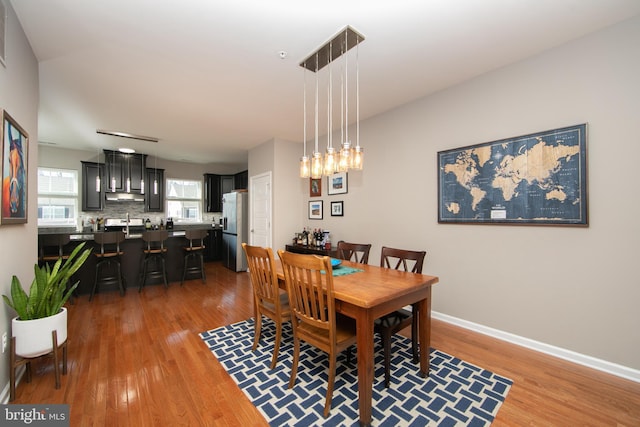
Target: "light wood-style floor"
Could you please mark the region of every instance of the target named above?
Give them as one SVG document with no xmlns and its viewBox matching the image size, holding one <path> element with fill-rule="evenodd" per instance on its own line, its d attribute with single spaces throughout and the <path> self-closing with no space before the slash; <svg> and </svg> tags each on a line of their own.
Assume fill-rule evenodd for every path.
<svg viewBox="0 0 640 427">
<path fill-rule="evenodd" d="M 70 403 L 71 426 L 266 426 L 266 422 L 226 373 L 198 336 L 200 332 L 252 317 L 252 299 L 249 279 L 247 273 L 235 273 L 223 268 L 220 263 L 208 263 L 206 285 L 197 280 L 186 281 L 183 287 L 173 282 L 167 290 L 162 286 L 148 286 L 139 294 L 137 288 L 128 290 L 123 298 L 116 292 L 97 294 L 90 303 L 87 296 L 81 296 L 69 310 L 69 372 L 62 379 L 62 389 L 55 390 L 51 361 L 34 362 L 33 382 L 18 384 L 16 403 Z M 431 346 L 514 380 L 514 384 L 494 423 L 495 426 L 640 426 L 640 384 L 625 380 L 532 351 L 438 321 L 433 321 Z"/>
</svg>

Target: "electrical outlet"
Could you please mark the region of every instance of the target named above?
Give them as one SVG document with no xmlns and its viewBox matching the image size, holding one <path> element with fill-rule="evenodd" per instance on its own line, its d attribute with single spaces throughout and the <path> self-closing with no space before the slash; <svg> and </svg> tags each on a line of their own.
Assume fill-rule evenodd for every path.
<svg viewBox="0 0 640 427">
<path fill-rule="evenodd" d="M 7 341 L 8 337 L 7 336 L 7 332 L 4 332 L 2 336 L 2 353 L 6 353 L 5 352 L 7 348 Z"/>
</svg>

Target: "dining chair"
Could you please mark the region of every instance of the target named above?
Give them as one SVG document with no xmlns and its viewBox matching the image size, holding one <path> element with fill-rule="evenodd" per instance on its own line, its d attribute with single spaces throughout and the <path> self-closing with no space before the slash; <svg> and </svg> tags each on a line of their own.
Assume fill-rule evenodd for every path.
<svg viewBox="0 0 640 427">
<path fill-rule="evenodd" d="M 270 369 L 275 369 L 281 342 L 283 323 L 291 320 L 291 313 L 287 292 L 282 292 L 279 287 L 275 265 L 275 261 L 272 249 L 258 246 L 252 246 L 242 243 L 242 247 L 246 255 L 251 284 L 253 289 L 255 318 L 254 340 L 252 350 L 255 351 L 261 337 L 262 321 L 263 315 L 273 320 L 276 325 L 275 345 Z"/>
<path fill-rule="evenodd" d="M 374 330 L 381 335 L 384 352 L 385 382 L 385 387 L 389 387 L 390 379 L 391 337 L 406 327 L 411 326 L 411 335 L 413 363 L 418 363 L 418 319 L 414 314 L 417 309 L 417 304 L 414 304 L 411 311 L 404 309 L 397 310 L 374 321 Z M 421 274 L 426 253 L 425 251 L 415 251 L 386 247 L 382 247 L 380 265 L 381 267 Z"/>
<path fill-rule="evenodd" d="M 355 320 L 344 316 L 337 316 L 335 309 L 332 269 L 330 258 L 326 256 L 306 255 L 278 250 L 278 255 L 281 259 L 291 307 L 294 342 L 294 356 L 289 384 L 289 388 L 293 387 L 295 383 L 300 355 L 300 339 L 328 353 L 329 363 L 328 381 L 324 411 L 324 418 L 328 416 L 330 409 L 335 380 L 337 358 L 338 354 L 356 343 L 356 329 Z"/>
<path fill-rule="evenodd" d="M 337 245 L 337 258 L 344 260 L 352 261 L 363 264 L 367 264 L 370 250 L 372 245 L 370 244 L 364 244 L 350 243 L 343 241 L 339 241 Z"/>
</svg>

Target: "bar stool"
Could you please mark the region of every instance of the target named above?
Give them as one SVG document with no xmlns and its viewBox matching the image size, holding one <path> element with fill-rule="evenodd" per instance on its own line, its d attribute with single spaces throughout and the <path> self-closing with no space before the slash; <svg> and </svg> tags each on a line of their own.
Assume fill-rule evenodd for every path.
<svg viewBox="0 0 640 427">
<path fill-rule="evenodd" d="M 45 234 L 38 236 L 39 246 L 39 262 L 42 266 L 45 263 L 54 263 L 59 259 L 65 260 L 69 258 L 69 253 L 65 252 L 65 246 L 70 243 L 70 234 Z"/>
<path fill-rule="evenodd" d="M 143 253 L 142 270 L 139 287 L 139 293 L 145 285 L 147 278 L 155 278 L 162 277 L 165 287 L 168 288 L 168 283 L 165 265 L 165 256 L 167 249 L 164 244 L 168 237 L 168 230 L 154 230 L 152 231 L 145 231 L 142 235 L 142 239 L 146 244 L 143 249 Z M 149 270 L 148 265 L 150 261 L 155 261 L 155 270 Z M 161 266 L 161 270 L 158 269 L 158 261 L 160 261 Z"/>
<path fill-rule="evenodd" d="M 45 234 L 38 236 L 39 250 L 38 262 L 41 267 L 47 264 L 52 268 L 55 263 L 60 259 L 64 262 L 69 258 L 70 252 L 67 247 L 71 240 L 70 238 L 70 234 Z M 72 284 L 76 282 L 72 278 L 69 282 L 68 286 L 72 286 Z M 70 299 L 71 304 L 75 303 L 73 293 Z"/>
<path fill-rule="evenodd" d="M 120 243 L 125 240 L 125 234 L 121 231 L 116 231 L 112 232 L 99 232 L 94 234 L 94 239 L 96 243 L 100 245 L 100 251 L 93 254 L 97 257 L 95 280 L 89 301 L 91 301 L 98 285 L 98 281 L 106 283 L 117 283 L 120 291 L 120 295 L 124 296 L 124 279 L 121 270 L 121 257 L 124 253 L 120 248 Z M 107 266 L 111 266 L 112 261 L 116 266 L 117 274 L 110 276 L 100 277 L 100 272 Z"/>
<path fill-rule="evenodd" d="M 185 230 L 185 238 L 189 240 L 189 246 L 182 247 L 185 252 L 183 275 L 181 283 L 181 287 L 184 282 L 185 278 L 188 273 L 197 273 L 201 276 L 203 283 L 206 283 L 206 278 L 204 268 L 203 254 L 205 249 L 204 239 L 207 237 L 208 233 L 207 229 L 197 229 L 193 230 Z M 189 260 L 192 259 L 198 261 L 198 265 L 189 265 Z"/>
</svg>

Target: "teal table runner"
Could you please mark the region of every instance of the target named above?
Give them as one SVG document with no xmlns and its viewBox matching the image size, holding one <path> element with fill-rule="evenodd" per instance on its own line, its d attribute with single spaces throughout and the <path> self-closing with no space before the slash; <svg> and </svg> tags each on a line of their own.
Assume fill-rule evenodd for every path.
<svg viewBox="0 0 640 427">
<path fill-rule="evenodd" d="M 364 271 L 364 270 L 347 266 L 340 266 L 333 268 L 333 272 L 332 277 L 347 275 L 355 273 Z M 324 275 L 324 270 L 322 272 Z"/>
</svg>

